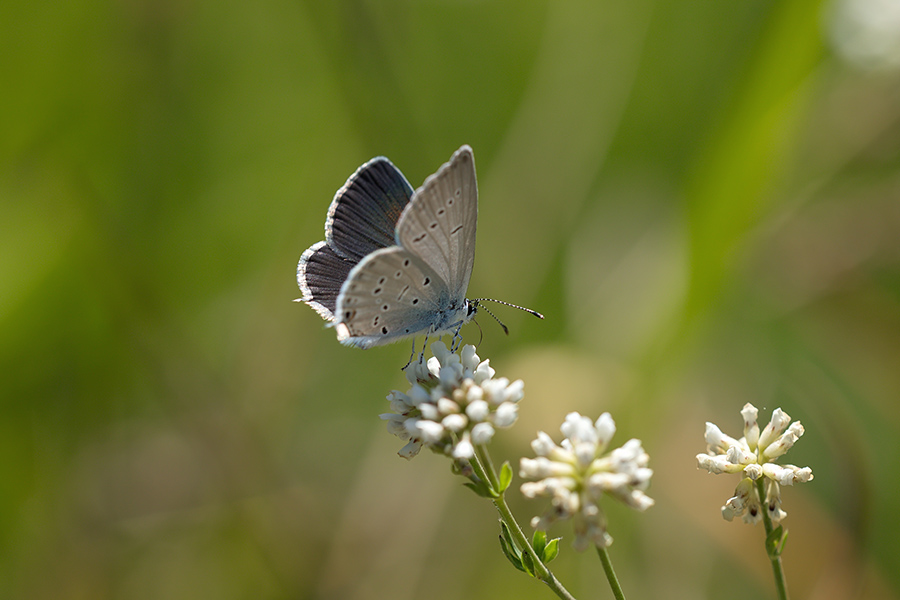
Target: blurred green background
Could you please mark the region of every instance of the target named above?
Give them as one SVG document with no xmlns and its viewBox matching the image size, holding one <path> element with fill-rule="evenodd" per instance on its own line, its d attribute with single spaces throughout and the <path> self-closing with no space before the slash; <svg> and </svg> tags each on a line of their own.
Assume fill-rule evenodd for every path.
<svg viewBox="0 0 900 600">
<path fill-rule="evenodd" d="M 510 336 L 485 317 L 480 352 L 504 376 L 526 380 L 519 424 L 495 440 L 496 457 L 517 461 L 539 428 L 555 436 L 566 412 L 612 413 L 619 426 L 616 443 L 639 436 L 652 456 L 654 508 L 642 516 L 609 504 L 613 558 L 626 591 L 633 598 L 774 598 L 760 527 L 724 522 L 718 511 L 738 481 L 695 470 L 706 420 L 738 435 L 745 401 L 759 406 L 763 420 L 779 405 L 808 429 L 786 461 L 813 468 L 815 481 L 783 491 L 790 538 L 783 561 L 795 598 L 899 598 L 900 568 L 897 471 L 900 461 L 900 5 L 896 0 L 540 2 L 457 0 L 189 2 L 37 2 L 0 6 L 0 597 L 32 599 L 549 598 L 549 591 L 507 565 L 498 548 L 495 511 L 449 473 L 447 461 L 427 452 L 406 463 L 379 418 L 391 388 L 405 389 L 406 343 L 365 351 L 342 347 L 312 309 L 296 303 L 295 268 L 302 250 L 320 239 L 331 196 L 364 160 L 386 154 L 416 187 L 464 142 L 474 147 L 480 187 L 479 251 L 468 295 L 495 297 L 536 308 L 546 321 L 498 306 Z M 579 598 L 609 597 L 596 555 L 572 553 L 570 531 L 561 525 L 563 555 L 552 565 Z M 523 524 L 544 505 L 512 499 Z M 463 331 L 473 344 L 482 337 L 472 324 Z"/>
</svg>

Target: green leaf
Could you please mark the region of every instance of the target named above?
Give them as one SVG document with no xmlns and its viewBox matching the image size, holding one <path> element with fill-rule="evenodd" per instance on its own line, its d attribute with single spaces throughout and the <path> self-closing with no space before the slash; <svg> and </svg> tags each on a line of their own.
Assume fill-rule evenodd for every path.
<svg viewBox="0 0 900 600">
<path fill-rule="evenodd" d="M 540 530 L 536 530 L 533 535 L 532 542 L 532 546 L 535 552 L 538 557 L 542 557 L 543 555 L 547 540 L 546 532 Z"/>
<path fill-rule="evenodd" d="M 512 545 L 501 535 L 499 539 L 502 551 L 512 565 L 520 571 L 527 572 L 524 567 L 521 560 L 518 555 L 518 552 L 514 545 Z"/>
<path fill-rule="evenodd" d="M 501 520 L 500 522 L 501 530 L 501 535 L 512 548 L 514 548 L 517 556 L 521 556 L 521 552 L 518 549 L 512 538 L 511 532 L 508 526 L 505 522 Z"/>
<path fill-rule="evenodd" d="M 767 536 L 766 545 L 767 553 L 770 559 L 775 559 L 781 556 L 783 552 L 787 536 L 787 531 L 784 530 L 783 526 L 780 525 Z"/>
<path fill-rule="evenodd" d="M 554 538 L 547 543 L 542 556 L 542 562 L 546 565 L 557 557 L 559 553 L 559 542 L 560 538 Z"/>
<path fill-rule="evenodd" d="M 526 572 L 534 577 L 534 560 L 530 552 L 522 552 L 522 562 L 525 572 Z"/>
<path fill-rule="evenodd" d="M 513 472 L 508 460 L 502 464 L 499 476 L 499 492 L 502 493 L 508 488 L 512 481 L 513 477 Z"/>
<path fill-rule="evenodd" d="M 463 485 L 468 488 L 475 492 L 479 496 L 492 499 L 496 497 L 495 493 L 482 481 L 475 482 L 468 482 Z"/>
</svg>

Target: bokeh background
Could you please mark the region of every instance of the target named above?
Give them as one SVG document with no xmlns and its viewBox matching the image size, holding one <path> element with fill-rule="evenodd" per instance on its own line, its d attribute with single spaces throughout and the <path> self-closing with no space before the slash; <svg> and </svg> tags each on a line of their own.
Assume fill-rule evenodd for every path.
<svg viewBox="0 0 900 600">
<path fill-rule="evenodd" d="M 464 142 L 475 149 L 480 191 L 478 254 L 469 295 L 501 298 L 543 311 L 546 321 L 497 306 L 510 337 L 486 316 L 463 332 L 502 375 L 526 380 L 519 424 L 494 441 L 497 459 L 518 462 L 538 428 L 555 435 L 566 412 L 613 413 L 619 442 L 639 436 L 652 456 L 654 509 L 639 515 L 609 504 L 612 555 L 627 593 L 634 598 L 774 598 L 760 527 L 725 522 L 718 513 L 737 481 L 695 470 L 706 420 L 738 435 L 745 401 L 769 413 L 780 405 L 808 431 L 787 458 L 814 471 L 815 481 L 783 491 L 790 535 L 783 562 L 795 598 L 900 598 L 900 441 L 900 3 L 895 0 L 564 1 L 412 0 L 117 1 L 3 2 L 0 19 L 0 597 L 29 599 L 548 598 L 550 592 L 508 565 L 498 549 L 495 511 L 452 476 L 446 460 L 427 452 L 408 463 L 378 417 L 392 388 L 404 389 L 408 343 L 364 351 L 340 346 L 318 316 L 296 299 L 295 268 L 302 250 L 322 238 L 325 213 L 334 193 L 364 160 L 386 154 L 416 187 Z M 596 555 L 572 552 L 570 531 L 561 525 L 563 555 L 552 566 L 577 597 L 609 597 Z M 525 523 L 544 505 L 513 498 L 514 508 Z"/>
</svg>

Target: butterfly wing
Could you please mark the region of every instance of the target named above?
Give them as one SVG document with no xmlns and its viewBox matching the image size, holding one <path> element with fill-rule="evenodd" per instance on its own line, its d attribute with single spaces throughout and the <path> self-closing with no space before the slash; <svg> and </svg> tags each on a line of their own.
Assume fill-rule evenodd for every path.
<svg viewBox="0 0 900 600">
<path fill-rule="evenodd" d="M 453 306 L 454 300 L 444 281 L 426 264 L 401 247 L 395 246 L 373 252 L 352 269 L 336 301 L 337 332 L 339 341 L 345 344 L 365 348 L 396 341 L 402 338 L 431 331 L 446 318 L 454 319 L 458 307 Z"/>
<path fill-rule="evenodd" d="M 343 284 L 356 263 L 340 256 L 326 242 L 321 241 L 311 247 L 304 252 L 299 261 L 297 274 L 298 284 L 302 293 L 301 301 L 305 302 L 327 321 L 333 321 L 337 297 Z"/>
<path fill-rule="evenodd" d="M 338 255 L 357 262 L 375 250 L 395 245 L 395 227 L 413 192 L 412 188 L 400 171 L 387 158 L 377 157 L 362 165 L 336 194 L 329 208 L 326 224 L 326 241 Z"/>
<path fill-rule="evenodd" d="M 412 196 L 412 188 L 399 170 L 385 157 L 376 157 L 360 167 L 337 192 L 329 208 L 325 226 L 326 240 L 313 245 L 304 252 L 299 261 L 297 274 L 298 284 L 302 293 L 300 300 L 308 304 L 327 321 L 333 321 L 337 297 L 352 268 L 363 258 L 376 250 L 395 244 L 395 225 Z"/>
<path fill-rule="evenodd" d="M 396 234 L 396 243 L 425 263 L 446 283 L 453 299 L 464 300 L 474 263 L 478 203 L 476 179 L 472 149 L 465 144 L 433 175 L 417 190 L 397 223 Z"/>
</svg>

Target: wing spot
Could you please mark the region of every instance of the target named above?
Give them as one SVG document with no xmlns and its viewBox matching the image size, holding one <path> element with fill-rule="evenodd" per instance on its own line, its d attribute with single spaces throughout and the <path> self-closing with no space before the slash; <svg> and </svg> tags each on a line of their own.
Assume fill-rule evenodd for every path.
<svg viewBox="0 0 900 600">
<path fill-rule="evenodd" d="M 387 327 L 382 327 L 381 332 L 382 330 L 382 334 L 386 335 L 388 332 L 388 331 Z"/>
<path fill-rule="evenodd" d="M 439 216 L 443 216 L 445 212 L 446 212 L 444 208 L 441 208 L 435 213 Z"/>
<path fill-rule="evenodd" d="M 425 277 L 424 282 L 423 280 L 423 285 L 426 286 L 430 285 L 431 280 L 430 279 L 429 277 Z"/>
<path fill-rule="evenodd" d="M 423 234 L 413 239 L 413 242 L 419 242 L 426 238 L 427 237 L 427 233 L 423 233 Z"/>
<path fill-rule="evenodd" d="M 461 195 L 461 188 L 457 188 L 455 194 L 458 197 L 462 196 Z"/>
<path fill-rule="evenodd" d="M 388 311 L 390 307 L 388 304 L 384 304 L 383 306 L 382 304 L 382 311 Z"/>
<path fill-rule="evenodd" d="M 463 229 L 463 225 L 459 225 L 451 231 L 451 235 L 458 233 L 459 231 Z"/>
<path fill-rule="evenodd" d="M 380 277 L 378 283 L 379 285 L 383 285 L 385 283 L 386 279 L 385 277 Z"/>
<path fill-rule="evenodd" d="M 379 287 L 372 291 L 373 295 L 378 295 L 382 292 L 382 288 Z"/>
<path fill-rule="evenodd" d="M 397 298 L 398 301 L 406 294 L 409 289 L 409 286 L 407 285 L 401 291 Z"/>
<path fill-rule="evenodd" d="M 448 198 L 447 203 L 448 206 L 452 205 L 454 200 L 453 198 Z"/>
<path fill-rule="evenodd" d="M 412 301 L 413 306 L 419 302 L 419 298 L 414 298 Z"/>
<path fill-rule="evenodd" d="M 377 326 L 379 321 L 379 316 L 375 316 L 372 323 L 373 327 Z"/>
<path fill-rule="evenodd" d="M 408 267 L 410 263 L 410 261 L 409 259 L 405 259 L 403 263 L 404 268 L 405 267 Z"/>
<path fill-rule="evenodd" d="M 429 226 L 429 228 L 433 230 L 437 228 L 439 224 L 435 221 L 436 222 L 432 222 Z"/>
<path fill-rule="evenodd" d="M 394 275 L 395 279 L 398 279 L 402 277 L 402 271 L 397 271 Z"/>
</svg>

